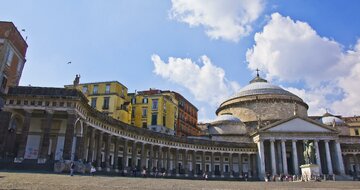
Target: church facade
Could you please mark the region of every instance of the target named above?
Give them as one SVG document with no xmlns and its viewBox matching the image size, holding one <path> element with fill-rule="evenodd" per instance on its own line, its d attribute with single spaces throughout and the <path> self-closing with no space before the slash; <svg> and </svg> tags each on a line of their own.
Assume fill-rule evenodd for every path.
<svg viewBox="0 0 360 190">
<path fill-rule="evenodd" d="M 149 172 L 153 170 L 165 171 L 167 176 L 197 178 L 206 173 L 212 178 L 238 178 L 244 176 L 255 179 L 262 179 L 266 174 L 275 175 L 300 175 L 300 167 L 304 162 L 304 143 L 310 141 L 314 143 L 315 156 L 315 164 L 320 166 L 322 174 L 342 176 L 346 176 L 359 171 L 360 147 L 360 136 L 350 136 L 349 127 L 340 117 L 334 116 L 328 113 L 319 118 L 309 117 L 307 113 L 308 105 L 299 97 L 257 76 L 251 82 L 232 97 L 222 103 L 216 112 L 217 118 L 206 125 L 205 135 L 198 137 L 179 137 L 162 134 L 129 125 L 101 113 L 89 106 L 86 97 L 79 91 L 75 89 L 31 87 L 11 87 L 5 98 L 4 111 L 8 112 L 8 123 L 0 122 L 0 150 L 2 163 L 10 163 L 20 165 L 44 166 L 74 160 L 78 165 L 92 163 L 103 172 L 128 174 L 131 170 L 146 168 Z"/>
</svg>

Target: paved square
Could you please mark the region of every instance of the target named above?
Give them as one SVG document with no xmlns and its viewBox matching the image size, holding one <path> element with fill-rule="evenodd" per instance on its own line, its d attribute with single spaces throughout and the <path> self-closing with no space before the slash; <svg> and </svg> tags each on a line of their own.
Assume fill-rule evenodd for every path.
<svg viewBox="0 0 360 190">
<path fill-rule="evenodd" d="M 100 189 L 104 190 L 109 189 L 123 189 L 160 190 L 166 190 L 170 189 L 185 190 L 196 190 L 200 189 L 213 190 L 247 189 L 318 189 L 360 189 L 360 182 L 335 182 L 331 181 L 325 182 L 268 182 L 247 182 L 225 181 L 213 181 L 191 180 L 164 179 L 144 178 L 114 177 L 94 176 L 96 177 L 76 175 L 72 177 L 68 175 L 50 174 L 17 173 L 12 172 L 0 172 L 0 189 L 64 189 L 68 190 L 73 189 Z"/>
</svg>

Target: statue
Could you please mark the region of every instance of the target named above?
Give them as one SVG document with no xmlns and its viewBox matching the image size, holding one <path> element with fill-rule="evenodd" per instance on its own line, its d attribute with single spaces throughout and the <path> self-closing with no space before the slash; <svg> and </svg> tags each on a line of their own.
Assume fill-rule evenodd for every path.
<svg viewBox="0 0 360 190">
<path fill-rule="evenodd" d="M 305 141 L 304 142 L 304 153 L 303 151 L 304 156 L 305 164 L 314 164 L 315 162 L 314 163 L 315 157 L 314 148 L 314 144 L 313 142 Z"/>
<path fill-rule="evenodd" d="M 79 85 L 80 81 L 80 75 L 76 75 L 74 82 L 73 81 L 74 86 L 75 86 Z"/>
</svg>

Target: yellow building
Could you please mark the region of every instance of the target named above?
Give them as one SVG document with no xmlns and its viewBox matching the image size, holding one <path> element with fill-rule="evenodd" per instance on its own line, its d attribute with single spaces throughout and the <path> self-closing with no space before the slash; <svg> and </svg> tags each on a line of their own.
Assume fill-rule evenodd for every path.
<svg viewBox="0 0 360 190">
<path fill-rule="evenodd" d="M 82 91 L 84 95 L 88 98 L 90 105 L 100 111 L 114 118 L 124 122 L 130 124 L 131 120 L 131 106 L 128 95 L 128 91 L 127 87 L 117 81 L 100 82 L 90 83 L 75 84 L 74 80 L 74 84 L 78 90 Z M 64 87 L 70 88 L 74 86 L 73 85 L 68 85 Z"/>
<path fill-rule="evenodd" d="M 350 129 L 350 135 L 353 136 L 360 136 L 360 116 L 354 116 L 352 117 L 343 117 L 344 120 L 349 127 Z"/>
<path fill-rule="evenodd" d="M 131 124 L 135 126 L 145 128 L 149 128 L 158 132 L 173 134 L 176 127 L 177 114 L 178 110 L 178 104 L 174 94 L 169 91 L 164 91 L 153 89 L 146 91 L 142 91 L 135 93 L 128 94 L 131 100 L 132 109 L 131 120 Z"/>
</svg>

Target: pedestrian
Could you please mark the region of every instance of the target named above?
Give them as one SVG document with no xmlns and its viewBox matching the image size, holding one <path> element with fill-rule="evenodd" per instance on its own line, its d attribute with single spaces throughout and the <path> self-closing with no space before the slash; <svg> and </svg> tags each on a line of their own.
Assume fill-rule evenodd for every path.
<svg viewBox="0 0 360 190">
<path fill-rule="evenodd" d="M 75 163 L 73 162 L 71 162 L 70 167 L 70 175 L 73 176 L 74 171 L 75 167 Z"/>
<path fill-rule="evenodd" d="M 142 170 L 142 176 L 145 177 L 146 177 L 146 167 L 144 166 Z"/>
<path fill-rule="evenodd" d="M 90 172 L 91 176 L 94 176 L 96 171 L 95 167 L 92 165 L 91 164 Z"/>
</svg>

